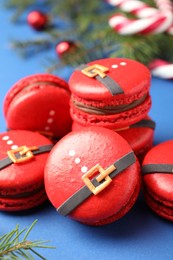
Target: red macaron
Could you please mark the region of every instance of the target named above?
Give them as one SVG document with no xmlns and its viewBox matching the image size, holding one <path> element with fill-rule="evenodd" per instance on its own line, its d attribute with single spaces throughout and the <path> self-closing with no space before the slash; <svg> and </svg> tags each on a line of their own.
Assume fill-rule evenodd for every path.
<svg viewBox="0 0 173 260">
<path fill-rule="evenodd" d="M 69 86 L 72 94 L 71 97 L 71 115 L 73 120 L 85 126 L 97 125 L 113 129 L 125 127 L 135 123 L 143 119 L 147 114 L 151 106 L 151 99 L 149 94 L 151 77 L 149 69 L 142 64 L 136 61 L 124 58 L 105 58 L 107 59 L 96 60 L 84 65 L 79 66 L 72 74 L 69 80 Z"/>
<path fill-rule="evenodd" d="M 144 195 L 147 203 L 152 210 L 157 214 L 162 217 L 169 220 L 173 221 L 173 140 L 169 140 L 159 144 L 152 148 L 147 154 L 144 159 L 142 168 L 143 176 Z"/>
<path fill-rule="evenodd" d="M 152 148 L 154 136 L 155 122 L 148 116 L 136 123 L 127 127 L 119 129 L 115 129 L 114 131 L 115 131 L 125 139 L 130 145 L 135 154 L 141 163 L 146 153 Z M 72 131 L 76 131 L 84 129 L 85 127 L 74 121 L 73 120 L 72 127 Z"/>
<path fill-rule="evenodd" d="M 28 209 L 39 205 L 47 199 L 44 187 L 44 169 L 48 155 L 53 146 L 50 140 L 43 136 L 38 133 L 24 130 L 12 130 L 0 134 L 0 202 L 0 210 L 7 211 L 18 211 Z"/>
<path fill-rule="evenodd" d="M 146 116 L 145 118 L 136 123 L 131 125 L 125 129 L 119 129 L 116 130 L 118 134 L 119 134 L 129 143 L 131 147 L 138 159 L 141 164 L 142 162 L 144 157 L 149 150 L 153 147 L 154 137 L 154 132 L 156 124 L 155 123 L 149 116 Z"/>
<path fill-rule="evenodd" d="M 137 199 L 140 189 L 141 179 L 139 163 L 130 146 L 123 138 L 112 130 L 100 127 L 91 127 L 78 131 L 69 133 L 64 137 L 55 145 L 50 154 L 45 169 L 45 187 L 49 199 L 58 212 L 60 214 L 89 225 L 102 225 L 110 223 L 124 216 L 131 208 Z"/>
<path fill-rule="evenodd" d="M 69 108 L 70 92 L 67 83 L 62 79 L 54 75 L 48 74 L 33 74 L 35 75 L 28 76 L 22 79 L 15 83 L 13 87 L 9 90 L 5 98 L 4 103 L 4 113 L 8 130 L 9 129 L 18 130 L 24 130 L 37 131 L 41 133 L 51 137 L 56 140 L 60 139 L 63 136 L 68 133 L 71 129 L 71 120 Z"/>
</svg>

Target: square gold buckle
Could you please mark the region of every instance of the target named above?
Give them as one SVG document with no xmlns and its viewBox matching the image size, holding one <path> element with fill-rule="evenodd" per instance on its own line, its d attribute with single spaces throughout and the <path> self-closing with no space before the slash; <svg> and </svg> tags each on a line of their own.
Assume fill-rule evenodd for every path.
<svg viewBox="0 0 173 260">
<path fill-rule="evenodd" d="M 82 70 L 82 73 L 89 77 L 96 77 L 98 75 L 102 78 L 106 77 L 106 75 L 107 74 L 103 73 L 109 70 L 107 67 L 97 64 L 96 64 L 89 66 Z"/>
<path fill-rule="evenodd" d="M 117 168 L 113 165 L 112 165 L 105 170 L 99 165 L 101 164 L 97 164 L 93 167 L 86 173 L 82 176 L 82 179 L 91 192 L 95 195 L 96 195 L 104 189 L 110 184 L 112 180 L 109 176 L 109 174 L 115 170 Z M 97 171 L 99 171 L 100 174 L 96 177 L 96 179 L 99 183 L 100 182 L 105 179 L 106 180 L 99 185 L 100 186 L 95 187 L 89 178 L 90 177 Z"/>
<path fill-rule="evenodd" d="M 17 148 L 16 149 L 7 151 L 7 153 L 9 157 L 13 162 L 14 163 L 21 163 L 25 161 L 31 160 L 34 156 L 35 155 L 31 152 L 34 150 L 38 150 L 38 147 L 37 146 L 29 147 L 25 146 L 21 146 Z M 18 153 L 22 156 L 19 158 L 16 157 L 16 153 Z M 23 156 L 24 155 L 26 156 Z"/>
</svg>

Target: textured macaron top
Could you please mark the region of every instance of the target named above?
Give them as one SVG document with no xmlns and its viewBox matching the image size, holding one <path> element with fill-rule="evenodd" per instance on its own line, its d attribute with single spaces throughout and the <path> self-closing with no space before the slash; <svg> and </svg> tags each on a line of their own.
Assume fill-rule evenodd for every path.
<svg viewBox="0 0 173 260">
<path fill-rule="evenodd" d="M 4 114 L 6 115 L 9 107 L 14 98 L 22 91 L 24 91 L 26 92 L 24 93 L 30 92 L 30 90 L 38 89 L 43 88 L 48 86 L 52 86 L 56 87 L 61 88 L 69 92 L 69 88 L 67 82 L 60 78 L 56 76 L 49 74 L 34 74 L 21 79 L 15 83 L 12 87 L 8 92 L 4 100 Z M 22 93 L 23 96 L 23 92 Z"/>
<path fill-rule="evenodd" d="M 155 146 L 148 152 L 144 159 L 143 164 L 143 172 L 145 172 L 144 177 L 143 176 L 144 184 L 145 186 L 150 193 L 154 193 L 153 194 L 154 197 L 158 195 L 160 199 L 161 198 L 166 201 L 173 201 L 173 140 L 169 140 Z M 150 168 L 152 169 L 150 173 Z M 148 173 L 146 173 L 147 170 Z"/>
<path fill-rule="evenodd" d="M 106 105 L 120 105 L 126 103 L 130 103 L 142 97 L 149 92 L 150 84 L 150 73 L 147 67 L 140 63 L 136 61 L 124 58 L 108 58 L 90 62 L 90 63 L 83 65 L 76 69 L 69 79 L 69 83 L 70 89 L 72 93 L 72 97 L 76 100 L 80 102 L 81 98 L 83 102 L 89 103 L 88 102 L 92 105 L 92 100 L 94 104 L 101 101 Z"/>
<path fill-rule="evenodd" d="M 48 74 L 35 74 L 26 77 L 16 82 L 13 86 L 8 92 L 4 100 L 4 113 L 6 120 L 8 128 L 12 129 L 16 129 L 36 131 L 49 132 L 58 138 L 62 137 L 64 135 L 70 131 L 71 127 L 71 119 L 69 111 L 69 107 L 70 93 L 67 83 L 62 79 L 54 75 Z"/>
<path fill-rule="evenodd" d="M 29 131 L 21 130 L 12 130 L 0 134 L 0 197 L 17 196 L 25 196 L 30 193 L 40 188 L 44 188 L 44 167 L 49 153 L 53 146 L 49 139 L 43 136 L 38 133 Z M 24 161 L 20 161 L 21 158 Z M 17 160 L 17 162 L 14 161 Z"/>
<path fill-rule="evenodd" d="M 69 213 L 69 216 L 80 221 L 89 223 L 105 219 L 122 210 L 126 205 L 135 192 L 136 185 L 139 184 L 139 164 L 133 154 L 132 150 L 126 141 L 116 133 L 108 129 L 100 127 L 91 127 L 80 131 L 72 132 L 65 136 L 56 144 L 51 152 L 46 165 L 45 172 L 45 186 L 48 197 L 55 208 L 60 208 L 62 204 L 82 188 L 86 186 L 83 179 L 84 175 L 93 167 L 99 164 L 104 169 L 106 169 L 124 156 L 130 153 L 133 159 L 129 166 L 123 170 L 113 178 L 109 185 L 96 195 L 91 192 L 91 196 L 90 196 L 79 204 L 74 210 Z M 98 168 L 94 171 L 93 171 L 89 179 L 99 175 Z M 125 160 L 125 164 L 129 164 Z"/>
</svg>

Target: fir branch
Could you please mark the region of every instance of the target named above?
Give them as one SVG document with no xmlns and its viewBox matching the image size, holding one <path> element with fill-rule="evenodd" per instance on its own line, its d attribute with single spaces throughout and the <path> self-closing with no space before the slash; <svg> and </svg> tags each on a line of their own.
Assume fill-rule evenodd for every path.
<svg viewBox="0 0 173 260">
<path fill-rule="evenodd" d="M 36 255 L 41 259 L 45 259 L 42 255 L 37 252 L 34 248 L 56 248 L 51 246 L 45 245 L 50 241 L 41 241 L 43 240 L 33 241 L 27 240 L 28 237 L 30 233 L 33 229 L 37 221 L 36 219 L 27 230 L 27 228 L 23 229 L 20 232 L 19 227 L 19 225 L 16 225 L 16 226 L 13 230 L 6 234 L 0 237 L 0 259 L 8 260 L 9 259 L 19 260 L 20 259 L 26 259 L 30 260 L 34 259 L 32 255 Z M 22 234 L 24 234 L 24 235 L 21 241 L 19 241 L 19 237 L 20 239 Z"/>
<path fill-rule="evenodd" d="M 12 15 L 11 19 L 13 22 L 17 22 L 18 21 L 20 16 L 24 13 L 27 8 L 33 5 L 35 1 L 36 0 L 24 0 L 26 1 L 20 0 L 7 0 L 6 2 L 5 0 L 4 6 L 7 8 L 15 10 L 14 14 Z"/>
<path fill-rule="evenodd" d="M 24 11 L 30 10 L 36 7 L 36 6 L 48 10 L 52 22 L 52 26 L 48 26 L 44 31 L 44 37 L 37 39 L 21 41 L 19 39 L 12 42 L 14 48 L 22 54 L 23 56 L 28 57 L 45 50 L 49 48 L 55 48 L 56 44 L 61 41 L 68 41 L 76 43 L 76 49 L 71 50 L 64 54 L 58 59 L 53 62 L 48 69 L 51 72 L 68 65 L 75 67 L 82 63 L 85 63 L 94 60 L 109 57 L 124 57 L 137 60 L 147 65 L 154 59 L 159 58 L 172 62 L 173 60 L 173 35 L 169 35 L 165 33 L 161 33 L 157 35 L 137 35 L 125 36 L 117 34 L 108 24 L 108 20 L 115 12 L 120 12 L 119 9 L 111 6 L 105 1 L 90 1 L 68 0 L 45 0 L 41 1 L 27 0 L 7 0 L 6 3 L 8 7 L 13 7 L 16 12 L 19 12 L 21 8 Z M 155 6 L 155 2 L 152 0 L 144 0 L 150 6 Z"/>
<path fill-rule="evenodd" d="M 46 50 L 51 49 L 53 45 L 52 40 L 51 40 L 47 38 L 36 38 L 38 39 L 30 40 L 21 41 L 17 40 L 13 40 L 11 43 L 11 48 L 13 48 L 18 51 L 21 56 L 25 58 L 32 57 L 32 55 L 34 55 L 42 52 Z"/>
</svg>

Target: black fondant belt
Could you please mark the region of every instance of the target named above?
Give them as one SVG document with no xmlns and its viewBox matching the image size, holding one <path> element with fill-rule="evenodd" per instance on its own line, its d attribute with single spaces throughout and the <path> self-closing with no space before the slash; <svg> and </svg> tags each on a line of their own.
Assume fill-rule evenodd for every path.
<svg viewBox="0 0 173 260">
<path fill-rule="evenodd" d="M 75 193 L 64 202 L 57 210 L 61 215 L 66 216 L 78 206 L 85 200 L 93 194 L 97 195 L 102 190 L 109 185 L 113 178 L 135 162 L 136 158 L 133 152 L 130 152 L 118 160 L 110 166 L 105 170 L 98 164 L 96 165 L 92 168 L 85 174 L 81 177 L 86 185 L 84 186 Z M 89 177 L 95 173 L 97 171 L 101 172 L 98 176 L 90 180 Z"/>
<path fill-rule="evenodd" d="M 84 74 L 89 77 L 93 77 L 104 85 L 109 91 L 113 96 L 115 95 L 124 93 L 123 89 L 119 85 L 116 81 L 106 74 L 104 72 L 108 70 L 109 69 L 101 65 L 97 64 L 96 64 L 89 66 L 87 64 L 83 64 L 76 68 L 76 70 L 79 70 Z"/>
<path fill-rule="evenodd" d="M 52 149 L 53 145 L 51 144 L 49 145 L 38 146 L 29 147 L 25 146 L 21 146 L 16 149 L 11 150 L 7 151 L 7 153 L 8 157 L 5 158 L 0 160 L 0 170 L 1 170 L 6 167 L 14 163 L 18 164 L 32 159 L 34 156 L 35 155 L 43 153 L 48 152 Z"/>
<path fill-rule="evenodd" d="M 146 164 L 148 165 L 143 165 L 142 168 L 142 173 L 143 175 L 155 173 L 160 173 L 173 174 L 173 164 Z"/>
</svg>

